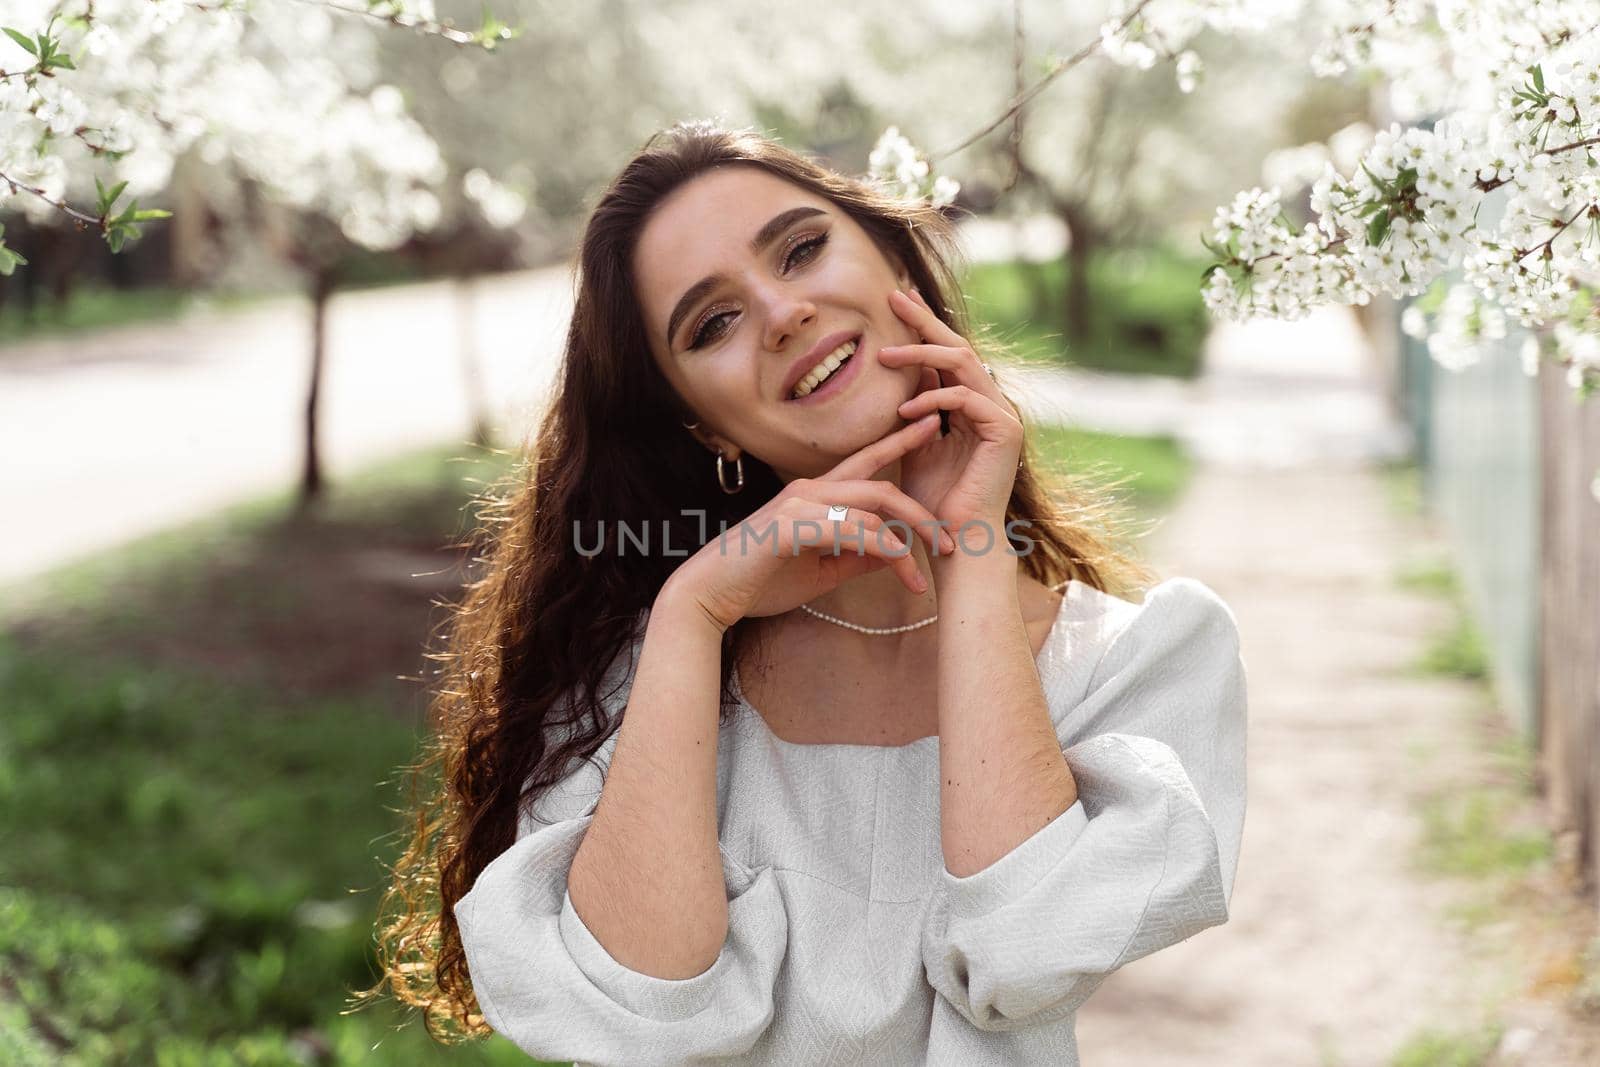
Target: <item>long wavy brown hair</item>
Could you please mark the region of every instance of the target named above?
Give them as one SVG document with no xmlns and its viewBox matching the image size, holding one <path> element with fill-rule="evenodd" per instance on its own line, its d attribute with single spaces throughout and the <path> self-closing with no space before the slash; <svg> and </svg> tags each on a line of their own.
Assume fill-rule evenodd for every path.
<svg viewBox="0 0 1600 1067">
<path fill-rule="evenodd" d="M 476 527 L 466 542 L 478 572 L 445 622 L 442 649 L 426 655 L 440 663 L 429 709 L 430 733 L 420 760 L 410 766 L 409 845 L 393 866 L 377 922 L 380 981 L 355 999 L 370 1003 L 387 986 L 397 1000 L 420 1009 L 434 1039 L 450 1043 L 490 1032 L 476 1004 L 453 908 L 486 866 L 516 840 L 519 810 L 598 750 L 620 723 L 598 692 L 609 664 L 635 637 L 636 625 L 681 557 L 616 550 L 609 534 L 597 554 L 574 551 L 572 530 L 666 528 L 674 546 L 702 545 L 700 531 L 733 528 L 783 487 L 771 468 L 746 453 L 744 490 L 730 496 L 719 488 L 711 455 L 683 427 L 695 419 L 651 358 L 630 266 L 636 242 L 653 209 L 677 188 L 716 167 L 751 164 L 830 200 L 866 230 L 881 250 L 899 257 L 938 316 L 991 357 L 1006 346 L 993 336 L 973 334 L 956 281 L 962 262 L 950 219 L 926 202 L 900 199 L 868 181 L 842 175 L 757 133 L 692 120 L 654 134 L 603 192 L 584 231 L 578 256 L 576 298 L 559 375 L 534 440 L 508 475 L 479 494 Z M 1005 517 L 1031 537 L 1012 539 L 1028 575 L 1052 588 L 1073 579 L 1113 594 L 1138 599 L 1155 576 L 1121 546 L 1138 536 L 1127 504 L 1098 470 L 1041 472 L 1027 442 Z M 748 619 L 725 634 L 722 662 L 723 722 L 732 712 L 729 674 L 748 637 Z"/>
</svg>

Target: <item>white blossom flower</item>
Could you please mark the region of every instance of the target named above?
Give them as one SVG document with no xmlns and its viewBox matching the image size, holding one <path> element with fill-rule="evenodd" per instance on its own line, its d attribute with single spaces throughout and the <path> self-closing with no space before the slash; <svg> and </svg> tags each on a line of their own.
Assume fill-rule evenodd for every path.
<svg viewBox="0 0 1600 1067">
<path fill-rule="evenodd" d="M 1531 333 L 1524 338 L 1519 351 L 1519 359 L 1522 370 L 1528 377 L 1536 377 L 1538 373 L 1541 350 L 1537 336 Z"/>
<path fill-rule="evenodd" d="M 1421 308 L 1411 304 L 1403 310 L 1400 320 L 1401 329 L 1404 334 L 1418 340 L 1426 339 L 1427 333 L 1427 317 Z"/>
<path fill-rule="evenodd" d="M 377 68 L 374 30 L 358 21 L 313 8 L 258 3 L 203 7 L 176 0 L 8 0 L 1 24 L 51 38 L 55 51 L 74 62 L 44 77 L 0 79 L 0 172 L 54 199 L 92 208 L 97 202 L 93 178 L 107 187 L 126 184 L 113 212 L 168 186 L 175 160 L 188 152 L 260 187 L 290 206 L 317 211 L 339 222 L 351 239 L 387 248 L 440 220 L 436 189 L 446 173 L 436 144 L 405 112 L 404 96 L 390 85 L 367 89 Z M 30 56 L 9 38 L 0 38 L 0 65 L 11 71 Z M 45 218 L 59 209 L 30 194 L 6 204 Z"/>
<path fill-rule="evenodd" d="M 1509 322 L 1549 332 L 1569 385 L 1584 392 L 1600 389 L 1600 318 L 1591 308 L 1600 271 L 1600 33 L 1600 0 L 1308 0 L 1290 15 L 1326 33 L 1311 63 L 1319 75 L 1361 70 L 1380 77 L 1391 112 L 1408 120 L 1441 115 L 1431 129 L 1398 124 L 1375 134 L 1354 126 L 1328 140 L 1328 163 L 1312 184 L 1308 203 L 1316 222 L 1298 236 L 1238 208 L 1244 192 L 1212 227 L 1219 260 L 1205 287 L 1206 302 L 1219 316 L 1300 315 L 1312 304 L 1411 295 L 1458 267 L 1464 281 L 1452 285 L 1432 321 L 1415 307 L 1402 314 L 1402 330 L 1427 340 L 1431 356 L 1444 367 L 1461 368 L 1500 350 Z M 1523 371 L 1537 375 L 1542 353 L 1537 335 L 1532 333 L 1519 346 Z M 1273 160 L 1272 178 L 1291 175 L 1310 158 L 1285 156 Z M 1146 40 L 1160 30 L 1160 17 L 1135 37 Z"/>
<path fill-rule="evenodd" d="M 942 207 L 953 202 L 960 189 L 960 183 L 948 175 L 940 175 L 935 179 L 930 199 L 931 206 Z"/>
<path fill-rule="evenodd" d="M 1178 57 L 1175 66 L 1177 85 L 1180 91 L 1187 94 L 1194 91 L 1204 71 L 1203 63 L 1197 53 L 1192 50 L 1187 50 Z"/>
<path fill-rule="evenodd" d="M 928 199 L 932 206 L 939 207 L 953 200 L 960 186 L 952 177 L 941 175 L 929 181 L 930 167 L 906 137 L 901 134 L 896 126 L 890 126 L 882 134 L 869 155 L 868 178 L 894 196 L 910 200 Z"/>
</svg>

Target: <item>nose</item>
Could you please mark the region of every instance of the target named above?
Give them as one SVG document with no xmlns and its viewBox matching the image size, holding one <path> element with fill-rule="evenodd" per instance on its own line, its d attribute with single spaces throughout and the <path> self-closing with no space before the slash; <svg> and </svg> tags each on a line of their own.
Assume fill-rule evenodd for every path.
<svg viewBox="0 0 1600 1067">
<path fill-rule="evenodd" d="M 784 291 L 783 287 L 774 287 L 763 300 L 765 316 L 764 345 L 770 351 L 781 352 L 785 344 L 800 332 L 801 328 L 815 319 L 816 311 L 814 304 L 797 293 Z"/>
</svg>

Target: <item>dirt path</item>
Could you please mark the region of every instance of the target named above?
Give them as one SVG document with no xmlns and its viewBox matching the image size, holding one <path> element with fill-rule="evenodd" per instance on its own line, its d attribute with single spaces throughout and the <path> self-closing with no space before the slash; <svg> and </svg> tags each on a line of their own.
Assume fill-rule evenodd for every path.
<svg viewBox="0 0 1600 1067">
<path fill-rule="evenodd" d="M 1232 606 L 1240 626 L 1250 693 L 1248 812 L 1230 922 L 1113 974 L 1079 1015 L 1082 1062 L 1103 1067 L 1260 1067 L 1385 1065 L 1426 1030 L 1465 1039 L 1497 1019 L 1510 1027 L 1495 1062 L 1561 1067 L 1600 1062 L 1596 1049 L 1553 1024 L 1560 1013 L 1545 1001 L 1509 1005 L 1571 948 L 1570 936 L 1536 946 L 1521 914 L 1507 912 L 1486 928 L 1470 929 L 1450 919 L 1452 905 L 1472 899 L 1472 885 L 1424 873 L 1415 866 L 1425 831 L 1420 798 L 1460 790 L 1495 773 L 1484 750 L 1497 727 L 1484 690 L 1470 682 L 1408 673 L 1430 636 L 1448 627 L 1452 610 L 1446 600 L 1400 587 L 1395 578 L 1431 536 L 1423 520 L 1393 507 L 1378 471 L 1333 437 L 1248 456 L 1238 444 L 1273 439 L 1234 421 L 1236 396 L 1263 393 L 1277 370 L 1223 353 L 1201 391 L 1218 417 L 1213 447 L 1181 503 L 1146 549 L 1163 575 L 1191 575 L 1208 583 Z M 1315 410 L 1314 391 L 1326 387 L 1347 398 L 1368 374 L 1359 360 L 1328 368 L 1320 385 L 1295 367 L 1299 407 Z M 1211 427 L 1191 410 L 1186 431 L 1204 454 Z M 1550 885 L 1540 910 L 1548 917 L 1567 899 Z M 1478 1063 L 1435 1053 L 1406 1063 Z M 1264 412 L 1275 433 L 1293 427 Z"/>
</svg>

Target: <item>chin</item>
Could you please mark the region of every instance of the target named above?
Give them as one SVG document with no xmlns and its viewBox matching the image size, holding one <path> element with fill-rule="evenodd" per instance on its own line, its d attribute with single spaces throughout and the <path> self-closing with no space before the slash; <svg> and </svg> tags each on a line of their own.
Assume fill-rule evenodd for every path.
<svg viewBox="0 0 1600 1067">
<path fill-rule="evenodd" d="M 902 375 L 878 375 L 871 381 L 857 381 L 851 395 L 842 397 L 826 408 L 807 413 L 801 428 L 803 442 L 816 458 L 805 463 L 804 477 L 814 477 L 827 471 L 850 455 L 907 425 L 898 412 L 899 405 L 917 393 L 915 381 L 908 387 Z"/>
<path fill-rule="evenodd" d="M 891 399 L 887 402 L 842 420 L 837 432 L 818 439 L 818 443 L 832 455 L 835 463 L 908 425 L 899 415 L 896 409 L 898 402 Z"/>
</svg>

